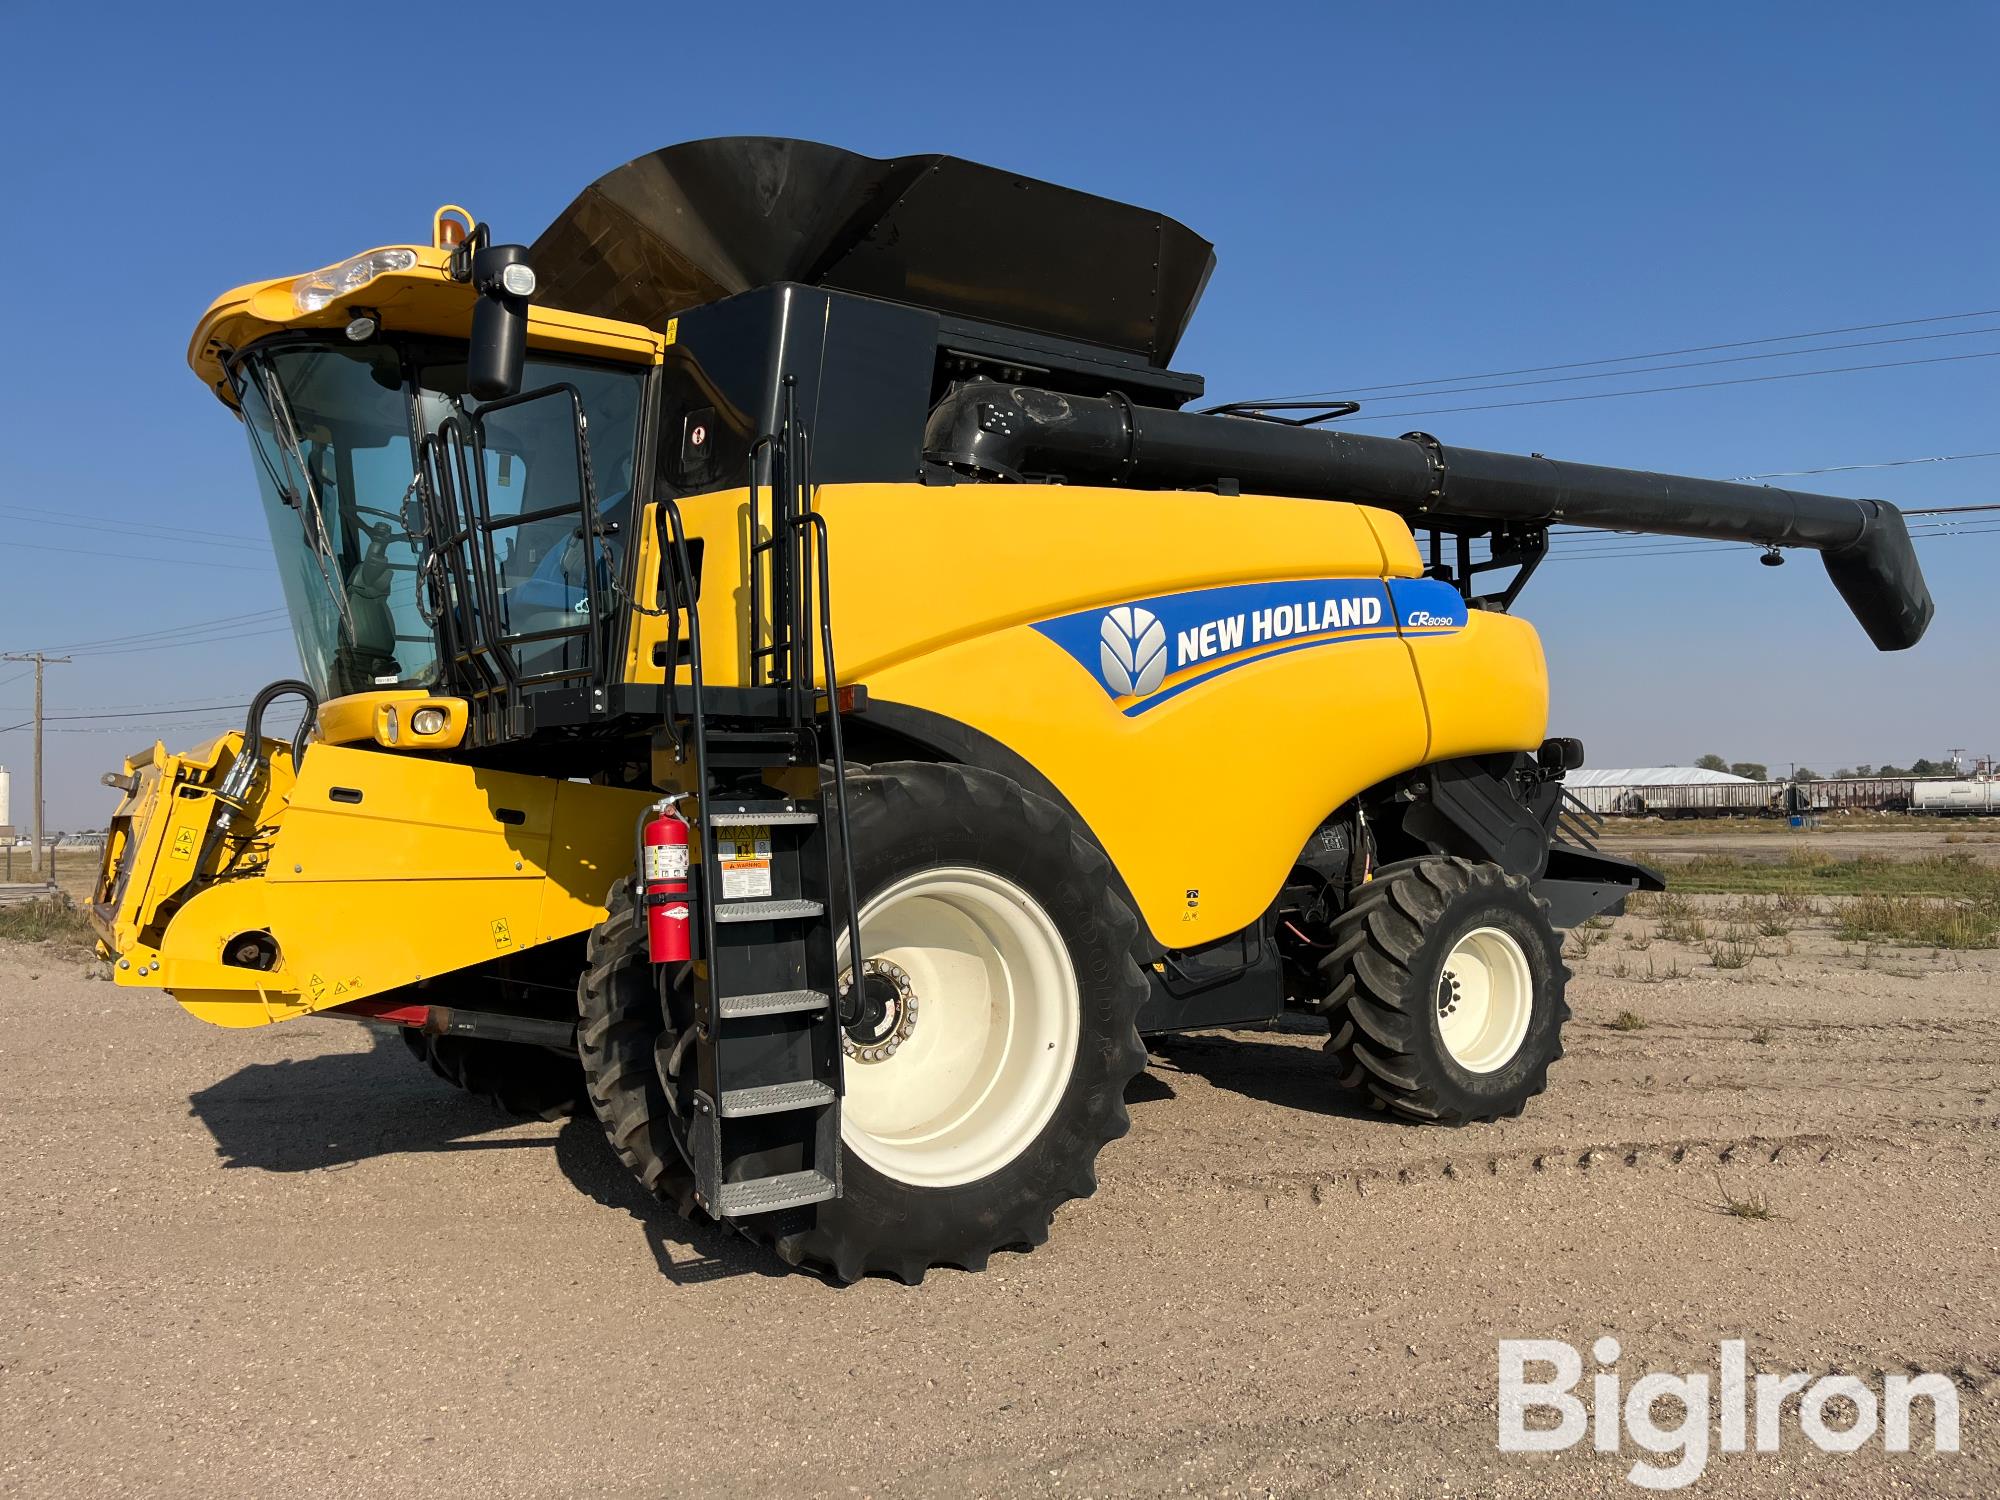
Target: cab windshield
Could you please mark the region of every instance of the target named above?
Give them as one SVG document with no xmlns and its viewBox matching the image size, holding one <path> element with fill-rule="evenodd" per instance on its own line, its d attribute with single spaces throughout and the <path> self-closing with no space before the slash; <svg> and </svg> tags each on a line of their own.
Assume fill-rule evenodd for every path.
<svg viewBox="0 0 2000 1500">
<path fill-rule="evenodd" d="M 468 431 L 480 405 L 466 394 L 462 346 L 287 339 L 251 350 L 232 370 L 304 675 L 324 698 L 388 687 L 440 688 L 435 589 L 419 594 L 427 532 L 416 455 L 424 437 L 456 417 Z M 577 622 L 587 608 L 586 567 L 615 568 L 623 525 L 606 526 L 605 547 L 591 547 L 572 515 L 505 529 L 496 563 L 506 630 L 524 633 Z M 494 519 L 577 503 L 578 487 L 574 429 L 566 400 L 510 408 L 487 424 L 482 460 Z M 585 408 L 600 522 L 620 522 L 629 506 L 644 369 L 531 356 L 523 376 L 524 391 L 564 382 L 577 390 Z M 558 668 L 582 648 L 573 638 L 544 648 Z"/>
</svg>

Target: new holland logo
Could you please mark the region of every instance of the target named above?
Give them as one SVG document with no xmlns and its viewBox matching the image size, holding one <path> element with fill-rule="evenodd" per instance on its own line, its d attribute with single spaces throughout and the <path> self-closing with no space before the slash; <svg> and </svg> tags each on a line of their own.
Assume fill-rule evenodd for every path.
<svg viewBox="0 0 2000 1500">
<path fill-rule="evenodd" d="M 1147 713 L 1225 674 L 1280 655 L 1342 644 L 1385 640 L 1405 630 L 1427 635 L 1465 627 L 1465 602 L 1450 584 L 1431 579 L 1311 578 L 1228 585 L 1154 596 L 1110 606 L 1100 605 L 1037 622 L 1034 627 L 1092 676 L 1127 718 Z"/>
<path fill-rule="evenodd" d="M 1101 625 L 1100 667 L 1105 680 L 1116 694 L 1142 696 L 1155 692 L 1165 677 L 1169 663 L 1165 628 L 1153 613 L 1138 606 L 1121 606 L 1106 612 Z"/>
</svg>

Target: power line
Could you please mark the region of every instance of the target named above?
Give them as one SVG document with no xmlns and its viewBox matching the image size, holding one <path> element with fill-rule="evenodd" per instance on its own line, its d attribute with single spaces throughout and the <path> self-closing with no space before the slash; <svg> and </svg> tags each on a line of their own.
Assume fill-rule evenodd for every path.
<svg viewBox="0 0 2000 1500">
<path fill-rule="evenodd" d="M 168 709 L 139 712 L 124 710 L 84 713 L 54 714 L 47 716 L 50 723 L 83 720 L 102 720 L 111 719 L 134 720 L 202 714 L 216 716 L 236 706 L 232 704 L 210 704 L 192 708 Z"/>
<path fill-rule="evenodd" d="M 72 554 L 106 560 L 129 560 L 173 567 L 202 567 L 238 571 L 267 572 L 266 568 L 191 559 L 164 559 L 154 556 L 65 547 L 9 540 L 7 546 L 14 548 Z"/>
<path fill-rule="evenodd" d="M 92 652 L 75 652 L 79 659 L 94 656 L 147 656 L 153 652 L 170 652 L 194 646 L 223 646 L 234 640 L 255 640 L 260 636 L 283 636 L 290 633 L 290 626 L 273 626 L 268 630 L 233 630 L 219 636 L 199 636 L 190 640 L 168 640 L 140 646 L 120 646 Z"/>
<path fill-rule="evenodd" d="M 1821 467 L 1733 476 L 1729 482 L 1744 482 L 1783 477 L 1800 477 L 1837 472 L 1883 469 L 1916 465 L 1946 463 L 2000 457 L 2000 449 L 1979 452 L 1943 455 L 1899 460 L 1829 465 Z"/>
<path fill-rule="evenodd" d="M 110 529 L 139 536 L 156 536 L 162 540 L 179 543 L 191 541 L 205 545 L 235 548 L 259 552 L 268 550 L 264 543 L 217 535 L 213 532 L 189 528 L 173 527 L 109 517 L 96 521 L 74 520 L 74 513 L 55 512 L 0 502 L 0 518 L 32 524 L 101 532 Z"/>
<path fill-rule="evenodd" d="M 286 614 L 282 607 L 184 623 L 171 627 L 164 627 L 105 638 L 69 643 L 49 649 L 71 650 L 102 646 L 112 646 L 153 638 L 180 636 L 190 632 L 222 626 L 250 623 Z"/>
<path fill-rule="evenodd" d="M 1549 553 L 1547 561 L 1590 561 L 1671 556 L 1732 551 L 1764 551 L 1756 544 L 1685 538 L 1663 538 L 1661 545 L 1620 548 L 1567 548 Z M 1996 533 L 2000 533 L 2000 523 L 1987 523 L 1912 535 L 1913 543 Z"/>
<path fill-rule="evenodd" d="M 1455 376 L 1427 378 L 1354 390 L 1304 392 L 1302 398 L 1321 396 L 1372 396 L 1419 386 L 1455 384 L 1475 379 L 1494 379 L 1680 356 L 1885 329 L 2000 315 L 2000 308 L 1826 329 L 1651 352 Z"/>
<path fill-rule="evenodd" d="M 1412 417 L 1603 400 L 1631 396 L 1800 379 L 1862 371 L 1984 359 L 2000 357 L 2000 350 L 1978 353 L 1870 363 L 1841 367 L 1715 380 L 1555 397 L 1547 397 L 1341 418 L 1345 422 L 1403 421 Z"/>
<path fill-rule="evenodd" d="M 228 696 L 218 695 L 210 699 L 190 700 L 186 699 L 149 701 L 116 705 L 120 709 L 176 708 L 180 707 L 220 709 L 246 703 L 248 697 L 232 695 Z M 109 708 L 113 705 L 83 705 L 72 707 L 69 711 L 73 713 L 94 712 L 101 708 Z M 0 714 L 19 710 L 0 706 Z"/>
<path fill-rule="evenodd" d="M 1622 545 L 1647 542 L 1674 543 L 1690 540 L 1707 540 L 1711 539 L 1637 529 L 1613 529 L 1579 526 L 1552 528 L 1550 535 L 1567 551 L 1595 543 Z M 1983 521 L 1967 522 L 1947 519 L 1919 522 L 1908 527 L 1910 535 L 1939 534 L 1989 524 Z M 1948 508 L 1951 514 L 2000 511 L 2000 504 Z M 1764 543 L 1745 543 L 1762 547 Z"/>
<path fill-rule="evenodd" d="M 1586 538 L 1638 538 L 1659 535 L 1641 530 L 1592 527 L 1579 525 L 1557 525 L 1547 529 L 1551 539 Z M 2000 511 L 2000 503 L 1978 503 L 1974 504 L 1900 509 L 1905 518 Z M 1920 528 L 1912 528 L 1913 534 Z M 1937 523 L 1944 526 L 1952 523 Z"/>
<path fill-rule="evenodd" d="M 1683 545 L 1691 542 L 1706 545 L 1746 545 L 1764 549 L 1762 543 L 1724 542 L 1718 539 L 1633 531 L 1604 531 L 1591 528 L 1580 528 L 1561 539 L 1560 550 L 1564 555 L 1580 556 L 1609 547 L 1627 550 Z M 1960 534 L 1982 530 L 1993 523 L 1930 522 L 1908 528 L 1913 539 L 1929 536 Z"/>
<path fill-rule="evenodd" d="M 1669 371 L 1802 357 L 1816 354 L 2000 333 L 2000 326 L 1985 327 L 1816 346 L 1809 348 L 1649 365 L 1634 369 L 1502 381 L 1481 385 L 1461 385 L 1404 391 L 1381 398 L 1389 400 L 1413 399 L 1586 381 L 1597 381 Z M 1341 393 L 1308 393 L 1315 396 Z"/>
<path fill-rule="evenodd" d="M 97 725 L 83 727 L 63 726 L 52 726 L 48 732 L 54 734 L 104 733 L 129 734 L 152 733 L 156 726 L 142 723 Z M 241 726 L 241 719 L 218 719 L 211 722 L 177 726 L 181 730 L 191 733 L 201 733 L 211 730 L 219 732 Z"/>
</svg>

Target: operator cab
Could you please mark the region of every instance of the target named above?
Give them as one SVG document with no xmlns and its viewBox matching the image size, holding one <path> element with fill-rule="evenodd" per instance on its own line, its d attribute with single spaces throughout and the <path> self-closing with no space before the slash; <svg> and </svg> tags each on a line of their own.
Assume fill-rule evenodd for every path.
<svg viewBox="0 0 2000 1500">
<path fill-rule="evenodd" d="M 248 429 L 256 473 L 307 680 L 323 696 L 449 685 L 436 626 L 451 595 L 435 533 L 448 522 L 426 507 L 419 475 L 426 448 L 455 464 L 472 462 L 465 436 L 477 425 L 480 474 L 458 476 L 485 496 L 477 526 L 491 542 L 496 634 L 514 639 L 514 669 L 528 677 L 588 671 L 592 598 L 605 597 L 620 565 L 630 508 L 646 368 L 535 354 L 522 374 L 529 400 L 485 404 L 468 395 L 465 346 L 377 332 L 364 340 L 284 333 L 250 346 L 226 370 Z M 572 405 L 586 416 L 595 513 L 587 526 L 581 510 L 585 479 Z"/>
</svg>

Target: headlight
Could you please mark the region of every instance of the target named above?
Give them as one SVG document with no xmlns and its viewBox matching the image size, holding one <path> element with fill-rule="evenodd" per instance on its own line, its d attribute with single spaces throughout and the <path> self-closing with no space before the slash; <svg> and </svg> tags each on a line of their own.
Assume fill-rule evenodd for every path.
<svg viewBox="0 0 2000 1500">
<path fill-rule="evenodd" d="M 443 710 L 435 707 L 424 707 L 413 711 L 410 720 L 410 727 L 413 733 L 422 736 L 434 735 L 446 728 L 447 716 Z"/>
<path fill-rule="evenodd" d="M 416 251 L 405 248 L 390 248 L 372 251 L 299 278 L 292 287 L 295 304 L 301 312 L 317 312 L 338 299 L 367 285 L 382 274 L 413 269 L 417 262 Z"/>
</svg>

